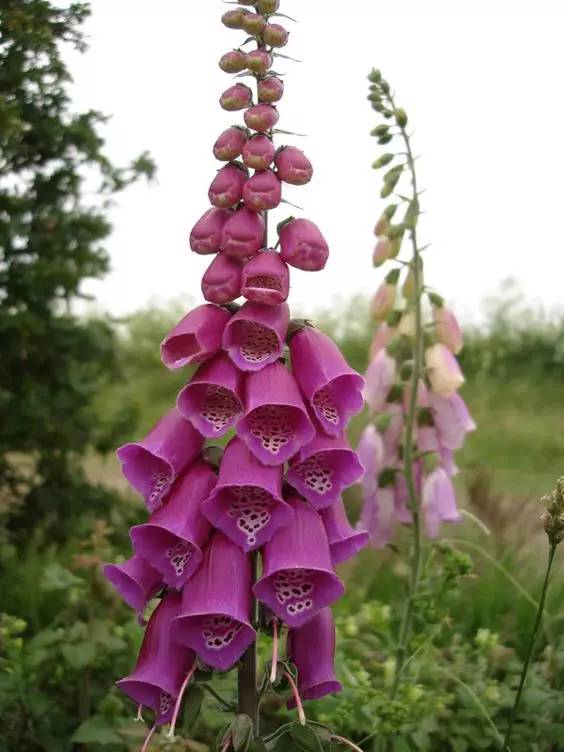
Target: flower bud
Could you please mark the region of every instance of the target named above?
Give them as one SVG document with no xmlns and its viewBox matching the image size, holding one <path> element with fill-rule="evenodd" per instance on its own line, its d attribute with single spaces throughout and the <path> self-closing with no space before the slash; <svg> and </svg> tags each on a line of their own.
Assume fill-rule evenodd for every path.
<svg viewBox="0 0 564 752">
<path fill-rule="evenodd" d="M 258 12 L 264 15 L 275 13 L 279 9 L 280 1 L 278 0 L 258 0 L 257 7 Z"/>
<path fill-rule="evenodd" d="M 234 29 L 242 29 L 242 23 L 243 15 L 247 12 L 240 8 L 226 11 L 222 16 L 222 22 L 227 28 Z"/>
<path fill-rule="evenodd" d="M 378 220 L 374 228 L 374 233 L 376 237 L 384 236 L 388 235 L 390 228 L 390 223 L 388 219 L 385 215 L 381 215 Z"/>
<path fill-rule="evenodd" d="M 252 136 L 246 143 L 243 149 L 242 156 L 244 164 L 248 167 L 257 170 L 265 170 L 269 168 L 275 156 L 275 147 L 270 138 L 264 134 L 260 133 Z"/>
<path fill-rule="evenodd" d="M 265 227 L 264 220 L 259 214 L 245 207 L 241 207 L 236 212 L 231 214 L 222 229 L 220 243 L 221 250 L 228 255 L 243 258 L 247 258 L 253 255 L 262 247 Z"/>
<path fill-rule="evenodd" d="M 267 76 L 267 77 L 258 82 L 257 92 L 258 90 L 258 101 L 262 103 L 273 103 L 279 101 L 283 95 L 284 87 L 282 80 L 274 76 Z"/>
<path fill-rule="evenodd" d="M 221 305 L 232 301 L 241 295 L 241 275 L 242 267 L 239 261 L 220 252 L 213 260 L 205 272 L 202 279 L 201 288 L 205 299 L 211 303 L 215 303 Z"/>
<path fill-rule="evenodd" d="M 228 208 L 234 206 L 242 199 L 243 187 L 247 177 L 247 172 L 243 169 L 235 164 L 228 164 L 220 169 L 209 187 L 208 197 L 212 205 L 221 208 Z"/>
<path fill-rule="evenodd" d="M 378 238 L 373 254 L 373 265 L 377 267 L 381 265 L 393 256 L 393 250 L 394 250 L 392 241 L 387 236 L 382 236 Z"/>
<path fill-rule="evenodd" d="M 394 113 L 396 120 L 397 124 L 402 128 L 403 128 L 407 125 L 408 119 L 406 114 L 404 110 L 400 108 L 397 108 Z"/>
<path fill-rule="evenodd" d="M 250 36 L 259 36 L 263 31 L 267 23 L 263 16 L 255 13 L 248 13 L 242 17 L 242 27 Z"/>
<path fill-rule="evenodd" d="M 218 252 L 220 247 L 221 232 L 228 219 L 232 216 L 232 212 L 227 209 L 217 208 L 212 208 L 204 213 L 194 226 L 190 234 L 190 246 L 193 251 L 200 254 L 209 254 Z"/>
<path fill-rule="evenodd" d="M 223 54 L 219 61 L 219 66 L 225 73 L 238 73 L 244 70 L 247 64 L 247 56 L 242 50 L 236 49 Z"/>
<path fill-rule="evenodd" d="M 457 360 L 447 347 L 439 342 L 427 348 L 425 355 L 425 360 L 432 391 L 436 394 L 447 397 L 453 394 L 464 382 L 464 378 Z"/>
<path fill-rule="evenodd" d="M 240 126 L 231 126 L 222 132 L 216 141 L 213 147 L 213 153 L 216 158 L 221 161 L 230 161 L 235 159 L 240 156 L 248 137 L 248 133 L 246 129 Z"/>
<path fill-rule="evenodd" d="M 415 296 L 416 292 L 415 285 L 415 278 L 412 270 L 410 269 L 404 281 L 402 288 L 402 293 L 406 300 L 413 300 Z"/>
<path fill-rule="evenodd" d="M 383 321 L 376 330 L 370 348 L 369 356 L 372 361 L 381 349 L 386 348 L 396 333 L 395 327 L 391 327 L 387 322 Z"/>
<path fill-rule="evenodd" d="M 246 68 L 252 72 L 260 75 L 264 75 L 268 71 L 272 64 L 272 57 L 265 49 L 261 48 L 250 51 L 246 56 Z"/>
<path fill-rule="evenodd" d="M 228 111 L 237 111 L 249 106 L 252 101 L 252 93 L 249 87 L 243 84 L 238 83 L 224 91 L 220 98 L 219 102 L 222 108 Z"/>
<path fill-rule="evenodd" d="M 443 307 L 433 307 L 433 316 L 435 324 L 435 332 L 437 339 L 445 345 L 452 353 L 457 354 L 462 349 L 463 343 L 463 337 L 461 329 L 457 320 L 454 314 L 450 309 Z"/>
<path fill-rule="evenodd" d="M 281 258 L 290 265 L 305 271 L 318 271 L 324 268 L 329 255 L 328 245 L 317 226 L 312 222 L 306 219 L 293 219 L 279 228 L 279 235 L 281 250 Z"/>
<path fill-rule="evenodd" d="M 416 326 L 415 315 L 413 311 L 410 311 L 403 313 L 398 326 L 398 333 L 412 339 L 415 337 L 416 331 Z"/>
<path fill-rule="evenodd" d="M 245 111 L 244 116 L 245 123 L 250 129 L 261 132 L 266 132 L 272 129 L 278 121 L 279 115 L 275 107 L 265 104 L 258 104 L 251 107 Z"/>
<path fill-rule="evenodd" d="M 388 282 L 384 282 L 379 287 L 371 303 L 371 313 L 374 319 L 379 320 L 383 320 L 392 310 L 395 304 L 396 294 L 396 285 Z"/>
<path fill-rule="evenodd" d="M 286 45 L 289 37 L 289 32 L 280 25 L 278 24 L 272 24 L 268 23 L 264 28 L 262 35 L 264 42 L 271 47 L 282 47 Z"/>
<path fill-rule="evenodd" d="M 294 146 L 280 148 L 277 152 L 274 160 L 278 173 L 278 177 L 284 182 L 295 185 L 302 185 L 308 183 L 311 179 L 313 172 L 313 167 L 303 152 Z"/>
<path fill-rule="evenodd" d="M 243 187 L 243 199 L 247 207 L 256 211 L 270 210 L 279 205 L 281 198 L 281 186 L 280 181 L 275 173 L 271 170 L 263 170 L 255 173 L 251 178 L 247 179 Z"/>
</svg>

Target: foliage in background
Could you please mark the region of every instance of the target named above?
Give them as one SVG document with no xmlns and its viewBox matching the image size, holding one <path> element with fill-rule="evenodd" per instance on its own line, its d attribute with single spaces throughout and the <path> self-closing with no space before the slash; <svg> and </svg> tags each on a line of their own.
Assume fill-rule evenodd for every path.
<svg viewBox="0 0 564 752">
<path fill-rule="evenodd" d="M 0 11 L 0 338 L 3 346 L 0 370 L 0 411 L 3 419 L 0 437 L 0 490 L 3 510 L 14 540 L 24 543 L 39 519 L 52 535 L 62 538 L 90 501 L 101 507 L 107 501 L 105 491 L 90 488 L 83 477 L 80 457 L 97 438 L 99 427 L 92 400 L 102 381 L 117 377 L 113 330 L 102 320 L 83 321 L 72 315 L 72 301 L 81 296 L 82 281 L 103 276 L 108 268 L 108 257 L 102 243 L 111 230 L 105 215 L 106 200 L 142 175 L 151 176 L 154 167 L 146 154 L 139 157 L 127 169 L 116 168 L 104 153 L 100 129 L 106 118 L 97 111 L 72 113 L 68 91 L 69 73 L 60 53 L 64 43 L 82 51 L 85 45 L 80 27 L 89 13 L 87 4 L 75 3 L 60 8 L 47 0 L 5 0 Z"/>
</svg>

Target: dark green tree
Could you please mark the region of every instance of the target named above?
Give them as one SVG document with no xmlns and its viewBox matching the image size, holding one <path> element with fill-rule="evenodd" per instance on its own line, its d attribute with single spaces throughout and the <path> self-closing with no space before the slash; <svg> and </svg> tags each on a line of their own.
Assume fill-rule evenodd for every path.
<svg viewBox="0 0 564 752">
<path fill-rule="evenodd" d="M 108 257 L 103 244 L 111 229 L 105 213 L 109 199 L 143 174 L 150 178 L 155 167 L 145 153 L 126 168 L 115 167 L 106 155 L 100 130 L 107 118 L 97 111 L 74 113 L 68 89 L 71 78 L 61 52 L 66 45 L 85 50 L 82 26 L 90 11 L 87 3 L 72 3 L 63 8 L 46 0 L 0 0 L 0 343 L 0 504 L 16 542 L 25 539 L 40 519 L 49 537 L 63 536 L 79 510 L 87 524 L 89 510 L 101 512 L 109 494 L 87 483 L 82 468 L 82 456 L 91 445 L 107 448 L 110 426 L 96 418 L 93 401 L 102 380 L 116 377 L 113 333 L 107 323 L 73 316 L 73 302 L 82 296 L 83 281 L 103 276 L 108 271 Z"/>
</svg>

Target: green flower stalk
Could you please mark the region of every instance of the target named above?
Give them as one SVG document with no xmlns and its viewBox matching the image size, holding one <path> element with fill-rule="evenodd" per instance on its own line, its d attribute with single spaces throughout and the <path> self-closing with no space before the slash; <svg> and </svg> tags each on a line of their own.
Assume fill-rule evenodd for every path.
<svg viewBox="0 0 564 752">
<path fill-rule="evenodd" d="M 422 540 L 424 531 L 429 538 L 437 538 L 442 522 L 452 523 L 460 520 L 451 478 L 456 472 L 453 453 L 462 446 L 465 437 L 475 426 L 458 391 L 464 380 L 456 355 L 462 347 L 462 334 L 455 316 L 445 305 L 444 299 L 425 285 L 423 256 L 425 249 L 419 242 L 420 194 L 406 111 L 396 105 L 392 88 L 375 69 L 369 76 L 370 86 L 369 101 L 384 120 L 370 132 L 380 145 L 402 143 L 399 152 L 386 151 L 372 164 L 375 169 L 385 168 L 380 197 L 394 200 L 384 210 L 374 227 L 377 241 L 373 256 L 374 266 L 392 265 L 372 300 L 371 312 L 378 325 L 371 348 L 365 394 L 372 420 L 363 433 L 357 450 L 366 471 L 362 482 L 364 502 L 360 523 L 371 535 L 371 545 L 377 549 L 388 544 L 398 523 L 410 524 L 412 531 L 409 589 L 399 633 L 391 697 L 396 695 L 404 666 L 423 566 Z M 409 254 L 402 255 L 403 245 L 409 246 Z"/>
<path fill-rule="evenodd" d="M 564 539 L 564 476 L 558 479 L 555 489 L 540 500 L 545 506 L 545 510 L 541 518 L 547 535 L 549 544 L 547 564 L 540 598 L 530 638 L 510 719 L 503 746 L 503 750 L 510 750 L 509 743 L 519 707 L 533 652 L 536 640 L 543 616 L 551 571 L 558 544 Z"/>
</svg>

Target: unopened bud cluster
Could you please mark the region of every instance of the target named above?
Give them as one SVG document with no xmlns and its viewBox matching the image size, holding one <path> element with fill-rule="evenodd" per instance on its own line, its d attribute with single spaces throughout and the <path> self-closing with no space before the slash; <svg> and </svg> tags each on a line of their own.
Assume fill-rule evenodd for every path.
<svg viewBox="0 0 564 752">
<path fill-rule="evenodd" d="M 220 57 L 220 68 L 230 73 L 246 71 L 256 82 L 257 102 L 248 86 L 236 81 L 219 98 L 223 110 L 243 110 L 244 125 L 237 123 L 224 130 L 213 145 L 214 157 L 223 163 L 207 190 L 210 206 L 192 229 L 189 242 L 193 253 L 214 256 L 202 279 L 203 304 L 189 311 L 161 342 L 161 360 L 169 370 L 194 366 L 175 404 L 144 440 L 124 445 L 117 451 L 125 477 L 145 501 L 150 517 L 130 531 L 134 556 L 124 563 L 105 566 L 106 576 L 139 616 L 157 594 L 160 600 L 149 621 L 135 671 L 117 684 L 135 701 L 153 710 L 155 726 L 175 721 L 183 691 L 197 667 L 227 672 L 256 639 L 253 599 L 257 599 L 277 638 L 279 629 L 288 627 L 288 659 L 297 667 L 297 690 L 307 700 L 340 690 L 333 666 L 335 635 L 330 605 L 342 595 L 344 587 L 333 566 L 353 556 L 367 542 L 368 534 L 352 529 L 340 494 L 361 477 L 362 468 L 344 433 L 350 418 L 362 410 L 364 381 L 346 362 L 333 340 L 307 322 L 291 321 L 288 300 L 291 268 L 317 272 L 325 266 L 329 251 L 323 235 L 311 220 L 289 218 L 279 224 L 277 247 L 269 247 L 267 212 L 281 204 L 283 184 L 305 185 L 312 177 L 311 163 L 299 149 L 273 144 L 283 83 L 270 69 L 278 47 L 287 43 L 288 31 L 272 21 L 279 0 L 256 0 L 224 13 L 223 24 L 244 31 L 256 41 L 256 50 L 233 50 Z M 217 438 L 226 443 L 225 451 L 205 444 Z M 261 561 L 259 580 L 255 576 L 257 555 Z"/>
<path fill-rule="evenodd" d="M 454 313 L 446 306 L 442 297 L 428 290 L 423 281 L 423 259 L 417 245 L 416 231 L 420 212 L 413 158 L 405 128 L 408 121 L 405 111 L 396 107 L 390 87 L 377 70 L 369 74 L 370 86 L 369 101 L 385 121 L 370 132 L 381 146 L 401 139 L 401 153 L 386 152 L 373 163 L 375 169 L 386 168 L 380 198 L 394 198 L 384 209 L 375 226 L 376 242 L 373 255 L 373 265 L 393 264 L 371 300 L 371 313 L 378 325 L 371 346 L 366 379 L 365 398 L 371 412 L 371 422 L 364 431 L 358 446 L 359 455 L 366 470 L 362 483 L 364 503 L 360 525 L 371 532 L 372 546 L 381 547 L 392 538 L 397 523 L 411 523 L 413 501 L 405 475 L 406 429 L 410 413 L 415 409 L 415 424 L 412 440 L 414 486 L 429 537 L 437 537 L 442 522 L 455 522 L 460 519 L 451 477 L 457 472 L 453 453 L 462 447 L 466 434 L 476 428 L 458 391 L 464 380 L 456 355 L 462 348 L 462 333 Z M 413 396 L 416 342 L 421 351 L 420 376 Z M 402 259 L 400 255 L 406 238 L 414 249 L 410 258 Z"/>
</svg>

